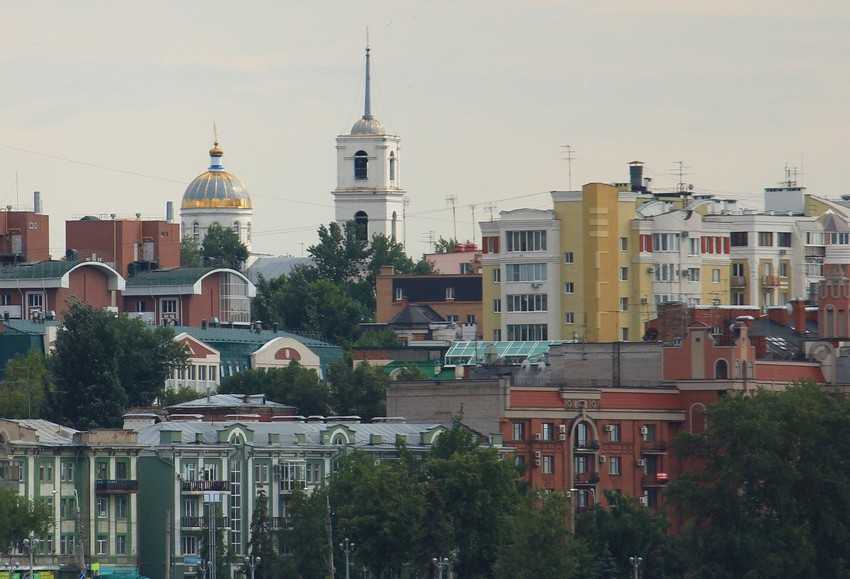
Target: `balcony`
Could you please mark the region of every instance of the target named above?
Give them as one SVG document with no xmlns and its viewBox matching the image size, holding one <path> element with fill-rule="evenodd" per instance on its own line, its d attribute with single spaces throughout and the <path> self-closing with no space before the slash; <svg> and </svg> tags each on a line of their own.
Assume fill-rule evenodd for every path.
<svg viewBox="0 0 850 579">
<path fill-rule="evenodd" d="M 181 528 L 184 530 L 190 530 L 207 528 L 207 517 L 191 516 L 182 516 L 181 519 Z"/>
<path fill-rule="evenodd" d="M 116 479 L 100 479 L 95 481 L 95 493 L 117 494 L 136 493 L 138 492 L 138 480 Z"/>
<path fill-rule="evenodd" d="M 587 473 L 580 473 L 575 475 L 574 484 L 577 485 L 595 485 L 599 483 L 600 479 L 598 472 L 593 472 Z"/>
<path fill-rule="evenodd" d="M 734 288 L 738 288 L 745 287 L 747 285 L 745 276 L 732 276 L 730 279 L 730 286 Z"/>
<path fill-rule="evenodd" d="M 229 485 L 228 481 L 190 480 L 184 480 L 181 484 L 181 492 L 188 493 L 222 492 L 229 492 Z"/>
<path fill-rule="evenodd" d="M 287 479 L 280 481 L 280 492 L 291 492 L 297 489 L 301 489 L 302 490 L 306 489 L 306 480 L 295 480 Z"/>
<path fill-rule="evenodd" d="M 668 445 L 666 441 L 641 441 L 641 454 L 666 454 L 668 450 Z"/>
<path fill-rule="evenodd" d="M 293 524 L 291 518 L 287 517 L 272 517 L 270 520 L 272 530 L 273 529 L 277 529 L 292 528 Z"/>
<path fill-rule="evenodd" d="M 641 483 L 642 487 L 661 487 L 666 485 L 668 481 L 668 476 L 666 472 L 659 472 L 655 473 L 644 474 L 641 478 Z"/>
<path fill-rule="evenodd" d="M 599 450 L 599 443 L 596 439 L 591 441 L 576 441 L 574 447 L 575 453 L 591 453 L 595 452 Z"/>
<path fill-rule="evenodd" d="M 779 286 L 779 276 L 773 275 L 763 275 L 762 278 L 762 287 L 774 288 Z"/>
</svg>

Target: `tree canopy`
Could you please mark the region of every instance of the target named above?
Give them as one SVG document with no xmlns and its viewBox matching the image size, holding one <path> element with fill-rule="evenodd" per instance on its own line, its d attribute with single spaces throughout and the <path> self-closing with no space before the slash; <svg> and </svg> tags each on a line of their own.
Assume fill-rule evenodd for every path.
<svg viewBox="0 0 850 579">
<path fill-rule="evenodd" d="M 216 223 L 209 227 L 201 245 L 201 253 L 204 265 L 230 268 L 236 270 L 241 270 L 249 255 L 247 248 L 240 240 L 238 234 L 232 229 L 222 227 Z"/>
<path fill-rule="evenodd" d="M 181 239 L 180 248 L 180 267 L 203 267 L 203 258 L 199 241 L 192 236 L 185 236 Z"/>
<path fill-rule="evenodd" d="M 701 577 L 838 577 L 850 575 L 850 561 L 846 547 L 850 542 L 850 520 L 846 517 L 850 506 L 850 439 L 840 434 L 850 431 L 850 404 L 842 394 L 828 392 L 814 384 L 800 384 L 783 392 L 760 391 L 753 397 L 724 397 L 708 411 L 706 432 L 694 435 L 682 434 L 675 442 L 675 451 L 685 460 L 701 466 L 681 474 L 667 489 L 677 513 L 688 523 L 682 540 L 688 566 Z"/>
<path fill-rule="evenodd" d="M 8 418 L 38 418 L 42 416 L 46 393 L 54 391 L 53 376 L 49 359 L 36 350 L 30 350 L 24 355 L 19 355 L 7 362 L 5 373 L 5 379 L 0 385 L 0 416 Z"/>
<path fill-rule="evenodd" d="M 79 429 L 120 426 L 126 406 L 149 405 L 163 392 L 165 380 L 174 367 L 186 363 L 187 355 L 181 346 L 173 340 L 174 334 L 170 328 L 148 326 L 138 318 L 130 318 L 124 314 L 119 315 L 77 301 L 70 303 L 64 314 L 63 328 L 58 332 L 52 362 L 53 378 L 57 389 L 47 393 L 47 412 L 50 419 L 62 423 L 68 423 Z"/>
<path fill-rule="evenodd" d="M 39 537 L 43 537 L 49 529 L 53 519 L 52 509 L 45 499 L 30 500 L 7 487 L 0 487 L 0 552 L 12 553 L 11 546 L 28 536 L 31 530 Z"/>
<path fill-rule="evenodd" d="M 331 393 L 327 384 L 319 380 L 318 373 L 313 369 L 308 369 L 302 366 L 296 361 L 292 361 L 286 368 L 254 369 L 244 371 L 222 379 L 217 392 L 224 394 L 228 393 L 249 394 L 266 394 L 271 401 L 298 407 L 298 413 L 306 416 L 319 415 L 326 416 L 330 414 Z"/>
</svg>

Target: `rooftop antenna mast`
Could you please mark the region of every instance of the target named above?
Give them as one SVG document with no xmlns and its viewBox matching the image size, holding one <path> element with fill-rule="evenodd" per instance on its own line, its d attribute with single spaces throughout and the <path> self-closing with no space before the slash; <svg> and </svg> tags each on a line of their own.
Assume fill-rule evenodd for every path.
<svg viewBox="0 0 850 579">
<path fill-rule="evenodd" d="M 451 206 L 453 215 L 453 236 L 455 241 L 458 242 L 456 223 L 456 203 L 458 199 L 456 195 L 452 194 L 446 197 L 446 202 Z"/>
<path fill-rule="evenodd" d="M 572 192 L 571 175 L 571 169 L 572 161 L 576 158 L 573 155 L 574 151 L 571 147 L 571 145 L 562 145 L 561 148 L 566 150 L 565 151 L 566 156 L 561 159 L 568 161 L 568 190 Z"/>
<path fill-rule="evenodd" d="M 790 167 L 786 162 L 785 169 L 785 181 L 783 184 L 787 187 L 797 187 L 797 177 L 798 175 L 796 167 Z"/>
<path fill-rule="evenodd" d="M 688 195 L 693 188 L 684 182 L 684 176 L 688 174 L 684 170 L 690 168 L 684 165 L 684 161 L 676 161 L 673 163 L 678 165 L 678 176 L 679 180 L 677 184 L 676 192 L 681 194 Z"/>
<path fill-rule="evenodd" d="M 410 203 L 410 199 L 408 196 L 404 196 L 402 202 L 403 200 L 403 243 L 406 248 L 406 235 L 407 231 L 406 224 L 406 208 Z"/>
<path fill-rule="evenodd" d="M 491 204 L 484 207 L 484 210 L 489 213 L 491 223 L 494 220 L 493 215 L 496 208 L 496 206 Z"/>
<path fill-rule="evenodd" d="M 470 207 L 472 215 L 472 227 L 473 231 L 472 242 L 476 244 L 476 228 L 475 211 L 476 205 L 471 203 Z"/>
</svg>

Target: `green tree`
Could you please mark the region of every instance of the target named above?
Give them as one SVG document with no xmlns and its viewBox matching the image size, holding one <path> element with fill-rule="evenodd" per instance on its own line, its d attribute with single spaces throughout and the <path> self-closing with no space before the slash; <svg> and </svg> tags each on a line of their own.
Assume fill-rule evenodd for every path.
<svg viewBox="0 0 850 579">
<path fill-rule="evenodd" d="M 125 408 L 129 405 L 150 405 L 163 391 L 165 378 L 173 368 L 186 362 L 187 354 L 173 339 L 173 332 L 168 328 L 151 328 L 138 319 L 133 319 L 79 302 L 71 302 L 64 314 L 64 325 L 57 335 L 55 351 L 52 358 L 52 368 L 56 391 L 47 391 L 47 415 L 56 422 L 69 423 L 79 429 L 98 427 L 120 427 Z"/>
<path fill-rule="evenodd" d="M 356 341 L 356 345 L 360 347 L 390 347 L 399 345 L 399 341 L 398 334 L 391 328 L 388 327 L 378 330 L 373 329 L 363 333 Z"/>
<path fill-rule="evenodd" d="M 666 532 L 669 525 L 667 517 L 663 514 L 657 514 L 638 504 L 634 498 L 609 489 L 604 492 L 608 507 L 604 508 L 598 502 L 590 509 L 581 514 L 576 521 L 576 536 L 591 547 L 595 568 L 607 572 L 613 559 L 617 567 L 617 576 L 626 574 L 629 568 L 628 557 L 638 555 L 644 559 L 642 569 L 660 569 L 670 565 Z M 643 575 L 648 578 L 656 576 L 644 570 Z"/>
<path fill-rule="evenodd" d="M 335 284 L 352 280 L 360 276 L 367 263 L 368 255 L 368 243 L 364 240 L 358 239 L 355 222 L 347 222 L 342 226 L 334 222 L 327 226 L 321 225 L 318 231 L 319 243 L 308 248 L 308 253 L 313 259 L 320 278 L 326 279 Z"/>
<path fill-rule="evenodd" d="M 202 244 L 201 249 L 204 265 L 230 268 L 236 270 L 241 270 L 249 255 L 247 248 L 239 239 L 238 233 L 229 228 L 224 228 L 214 223 L 208 229 Z"/>
<path fill-rule="evenodd" d="M 269 516 L 269 501 L 264 488 L 260 487 L 257 492 L 254 510 L 252 516 L 250 527 L 249 556 L 260 558 L 260 563 L 254 568 L 254 579 L 267 579 L 280 577 L 282 572 L 282 563 L 275 550 L 271 530 L 271 522 Z M 250 576 L 250 571 L 245 567 L 246 576 Z"/>
<path fill-rule="evenodd" d="M 376 463 L 370 454 L 356 451 L 340 461 L 331 481 L 331 501 L 337 511 L 337 535 L 350 538 L 357 546 L 354 556 L 357 562 L 367 565 L 376 576 L 398 576 L 406 563 L 410 562 L 416 548 L 410 537 L 410 530 L 418 528 L 425 509 L 423 486 L 402 461 Z"/>
<path fill-rule="evenodd" d="M 371 365 L 364 361 L 352 369 L 344 362 L 337 362 L 331 365 L 329 372 L 329 381 L 331 392 L 333 409 L 337 415 L 356 415 L 366 420 L 386 415 L 386 390 L 389 384 L 389 375 L 380 367 Z"/>
<path fill-rule="evenodd" d="M 291 361 L 286 368 L 252 369 L 225 378 L 221 381 L 218 391 L 222 393 L 255 394 L 266 394 L 272 401 L 297 407 L 300 414 L 307 415 L 328 415 L 330 408 L 330 391 L 327 384 L 320 381 L 316 371 L 302 366 L 296 361 Z"/>
<path fill-rule="evenodd" d="M 203 258 L 199 241 L 192 236 L 183 236 L 180 243 L 180 267 L 203 267 Z"/>
<path fill-rule="evenodd" d="M 689 468 L 667 487 L 667 495 L 678 513 L 688 523 L 681 547 L 692 575 L 703 577 L 841 577 L 850 575 L 850 559 L 845 546 L 850 543 L 850 462 L 845 459 L 850 451 L 850 439 L 839 434 L 850 430 L 850 404 L 843 395 L 826 391 L 815 384 L 805 383 L 781 392 L 760 391 L 753 397 L 724 396 L 708 412 L 707 431 L 697 434 L 681 434 L 675 441 L 675 450 Z"/>
<path fill-rule="evenodd" d="M 510 532 L 507 544 L 499 550 L 494 567 L 494 577 L 499 578 L 514 579 L 550 577 L 567 578 L 580 577 L 589 560 L 587 547 L 582 541 L 574 539 L 567 522 L 572 515 L 572 507 L 568 499 L 561 493 L 544 494 L 540 496 L 532 492 L 524 496 L 510 520 Z"/>
<path fill-rule="evenodd" d="M 34 531 L 37 537 L 43 537 L 49 530 L 53 517 L 53 511 L 45 499 L 30 500 L 7 487 L 0 487 L 0 552 L 11 553 L 12 546 L 28 536 L 30 531 Z"/>
<path fill-rule="evenodd" d="M 403 245 L 391 238 L 381 234 L 376 234 L 371 241 L 367 253 L 367 280 L 373 286 L 382 266 L 393 266 L 395 274 L 425 274 L 434 272 L 431 264 L 422 258 L 418 263 L 406 255 Z"/>
<path fill-rule="evenodd" d="M 427 464 L 428 475 L 435 481 L 448 519 L 451 523 L 452 544 L 457 548 L 456 570 L 461 577 L 490 577 L 500 546 L 506 543 L 511 513 L 519 498 L 516 482 L 518 472 L 513 462 L 502 460 L 495 448 L 479 446 L 472 435 L 460 423 L 457 418 L 451 430 L 440 435 L 432 451 L 432 457 Z"/>
<path fill-rule="evenodd" d="M 225 579 L 231 579 L 230 565 L 234 558 L 227 549 L 224 536 L 225 530 L 225 518 L 222 511 L 222 504 L 226 509 L 226 503 L 210 503 L 214 508 L 214 515 L 205 517 L 205 524 L 201 534 L 201 544 L 199 555 L 205 561 L 215 561 L 216 571 L 216 576 Z M 215 537 L 215 548 L 211 549 L 210 538 L 211 530 Z M 196 576 L 199 579 L 204 579 L 205 573 L 200 568 Z"/>
<path fill-rule="evenodd" d="M 40 418 L 43 414 L 43 407 L 46 393 L 54 391 L 53 378 L 49 360 L 37 350 L 30 350 L 24 355 L 19 355 L 7 362 L 4 381 L 0 386 L 0 416 L 8 418 Z"/>
<path fill-rule="evenodd" d="M 400 369 L 400 370 L 393 379 L 396 381 L 405 381 L 428 380 L 429 378 L 427 374 L 419 367 L 414 365 L 409 365 Z"/>
<path fill-rule="evenodd" d="M 291 561 L 294 568 L 291 572 L 281 576 L 297 576 L 306 579 L 324 579 L 330 575 L 330 552 L 328 548 L 328 525 L 330 520 L 328 486 L 320 486 L 309 495 L 297 487 L 290 499 L 291 526 L 281 531 L 280 539 L 292 553 Z"/>
<path fill-rule="evenodd" d="M 181 386 L 177 391 L 167 390 L 159 397 L 159 405 L 163 407 L 167 407 L 195 400 L 200 397 L 198 392 L 194 388 L 187 386 Z"/>
<path fill-rule="evenodd" d="M 434 253 L 454 253 L 456 250 L 456 246 L 460 243 L 459 240 L 452 238 L 451 237 L 447 239 L 441 236 L 434 244 Z"/>
</svg>

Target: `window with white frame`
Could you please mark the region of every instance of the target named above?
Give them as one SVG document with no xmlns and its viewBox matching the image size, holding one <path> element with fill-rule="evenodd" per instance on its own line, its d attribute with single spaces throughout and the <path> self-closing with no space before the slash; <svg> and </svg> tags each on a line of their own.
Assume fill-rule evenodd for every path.
<svg viewBox="0 0 850 579">
<path fill-rule="evenodd" d="M 493 283 L 500 283 L 501 281 L 501 271 L 500 267 L 497 266 L 497 267 L 493 269 Z"/>
<path fill-rule="evenodd" d="M 610 424 L 605 427 L 608 434 L 608 438 L 609 442 L 620 442 L 620 424 Z"/>
<path fill-rule="evenodd" d="M 620 267 L 620 281 L 627 281 L 628 279 L 628 267 Z"/>
<path fill-rule="evenodd" d="M 500 313 L 502 308 L 501 304 L 501 300 L 500 298 L 496 298 L 494 299 L 493 300 L 493 312 L 496 313 Z"/>
<path fill-rule="evenodd" d="M 493 329 L 493 341 L 501 341 L 502 333 L 502 332 L 500 328 L 495 328 L 497 329 Z"/>
<path fill-rule="evenodd" d="M 404 298 L 404 292 L 403 288 L 395 288 L 395 301 L 402 301 Z"/>
<path fill-rule="evenodd" d="M 507 264 L 506 269 L 508 282 L 523 282 L 546 281 L 547 277 L 547 269 L 545 263 L 530 263 L 528 264 Z"/>
<path fill-rule="evenodd" d="M 554 473 L 554 456 L 550 455 L 543 455 L 543 462 L 542 466 L 543 470 L 542 473 L 545 475 L 550 475 Z"/>
<path fill-rule="evenodd" d="M 574 262 L 574 253 L 570 251 L 571 252 L 565 252 L 564 255 L 564 263 L 567 264 L 573 264 Z"/>
<path fill-rule="evenodd" d="M 548 340 L 548 324 L 507 324 L 507 337 L 508 341 L 543 341 Z"/>
<path fill-rule="evenodd" d="M 620 457 L 609 457 L 609 475 L 614 476 L 619 476 L 621 473 L 621 461 Z"/>
<path fill-rule="evenodd" d="M 104 518 L 108 517 L 108 497 L 98 497 L 96 507 L 97 505 L 97 518 Z"/>
<path fill-rule="evenodd" d="M 548 311 L 548 294 L 517 294 L 507 296 L 507 310 L 510 312 L 523 312 Z"/>
<path fill-rule="evenodd" d="M 198 553 L 198 539 L 195 535 L 183 534 L 182 537 L 182 550 L 184 555 L 193 555 Z"/>
<path fill-rule="evenodd" d="M 448 300 L 454 300 L 455 298 L 455 288 L 453 287 L 446 287 L 445 290 L 445 299 Z"/>
<path fill-rule="evenodd" d="M 548 422 L 544 422 L 541 426 L 541 438 L 545 441 L 549 441 L 553 440 L 554 427 L 554 423 Z"/>
<path fill-rule="evenodd" d="M 699 236 L 694 238 L 689 238 L 687 243 L 688 255 L 692 256 L 696 256 L 700 254 L 700 240 Z"/>
<path fill-rule="evenodd" d="M 507 231 L 505 235 L 506 237 L 506 252 L 537 252 L 546 250 L 546 230 L 532 230 L 530 231 Z"/>
<path fill-rule="evenodd" d="M 106 535 L 98 535 L 96 539 L 96 554 L 103 555 L 107 553 L 107 546 L 108 540 Z"/>
<path fill-rule="evenodd" d="M 628 307 L 629 303 L 628 297 L 621 297 L 620 300 L 620 311 L 624 311 L 622 312 L 628 311 Z"/>
<path fill-rule="evenodd" d="M 668 233 L 664 234 L 653 234 L 653 252 L 678 252 L 680 249 L 680 237 L 678 233 Z"/>
<path fill-rule="evenodd" d="M 575 316 L 574 312 L 566 312 L 565 315 L 565 324 L 566 324 L 570 325 L 575 323 Z"/>
<path fill-rule="evenodd" d="M 249 291 L 249 282 L 240 275 L 233 273 L 220 273 L 220 315 L 223 321 L 227 321 L 240 324 L 248 324 L 251 320 L 251 315 Z"/>
<path fill-rule="evenodd" d="M 619 240 L 619 247 L 620 251 L 628 251 L 628 237 L 620 237 Z"/>
<path fill-rule="evenodd" d="M 565 285 L 565 294 L 573 294 L 574 292 L 574 282 L 566 282 Z"/>
<path fill-rule="evenodd" d="M 721 274 L 720 269 L 712 269 L 712 282 L 715 283 L 720 283 L 721 279 Z"/>
</svg>

